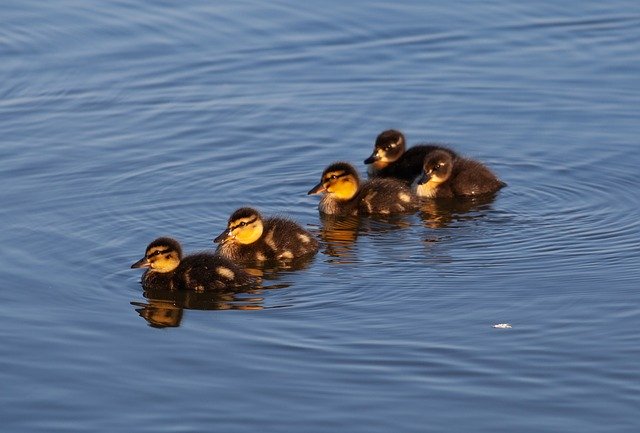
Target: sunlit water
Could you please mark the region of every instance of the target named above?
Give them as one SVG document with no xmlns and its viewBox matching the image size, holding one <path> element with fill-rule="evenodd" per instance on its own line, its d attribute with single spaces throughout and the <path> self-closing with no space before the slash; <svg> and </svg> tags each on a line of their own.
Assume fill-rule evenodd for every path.
<svg viewBox="0 0 640 433">
<path fill-rule="evenodd" d="M 640 432 L 640 226 L 638 181 L 640 121 L 640 7 L 636 1 L 509 2 L 504 0 L 459 4 L 421 1 L 381 2 L 158 2 L 4 1 L 0 15 L 0 217 L 0 269 L 3 280 L 0 307 L 0 423 L 6 432 L 251 432 L 260 431 L 319 432 Z M 509 185 L 490 200 L 447 206 L 426 203 L 421 212 L 384 220 L 319 218 L 316 198 L 306 195 L 328 163 L 339 159 L 355 163 L 362 172 L 376 135 L 387 127 L 404 130 L 410 143 L 434 140 L 487 163 Z M 160 234 L 175 236 L 190 251 L 209 249 L 232 211 L 244 205 L 295 218 L 322 239 L 321 253 L 300 269 L 266 271 L 265 287 L 236 295 L 143 293 L 139 272 L 128 268 Z M 512 329 L 494 329 L 497 323 L 510 323 Z"/>
</svg>

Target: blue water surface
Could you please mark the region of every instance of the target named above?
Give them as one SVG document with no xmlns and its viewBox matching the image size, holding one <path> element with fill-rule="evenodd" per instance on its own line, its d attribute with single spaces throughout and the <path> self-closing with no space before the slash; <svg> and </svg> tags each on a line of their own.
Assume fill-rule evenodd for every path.
<svg viewBox="0 0 640 433">
<path fill-rule="evenodd" d="M 438 2 L 434 1 L 186 1 L 178 2 L 8 0 L 0 8 L 0 276 L 0 424 L 5 432 L 519 432 L 640 432 L 640 233 L 638 172 L 640 165 L 640 3 L 633 1 Z M 427 203 L 420 212 L 395 218 L 336 221 L 319 218 L 316 197 L 306 195 L 330 161 L 345 159 L 362 171 L 377 134 L 388 127 L 404 131 L 410 144 L 438 141 L 489 165 L 509 185 L 493 199 L 447 208 Z M 142 292 L 139 272 L 128 267 L 143 255 L 146 244 L 162 234 L 177 237 L 188 251 L 210 249 L 232 211 L 245 205 L 296 219 L 322 240 L 322 250 L 305 268 L 266 273 L 264 288 L 230 297 L 151 297 Z M 512 329 L 493 328 L 498 323 L 511 323 Z"/>
</svg>

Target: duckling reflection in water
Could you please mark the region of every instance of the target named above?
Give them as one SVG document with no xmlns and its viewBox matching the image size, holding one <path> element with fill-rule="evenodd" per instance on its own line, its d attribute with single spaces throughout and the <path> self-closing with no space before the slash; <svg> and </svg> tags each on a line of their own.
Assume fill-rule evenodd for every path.
<svg viewBox="0 0 640 433">
<path fill-rule="evenodd" d="M 379 178 L 372 179 L 361 183 L 356 170 L 353 166 L 345 162 L 336 162 L 327 167 L 322 174 L 320 182 L 307 193 L 310 194 L 324 193 L 319 205 L 319 211 L 327 214 L 346 215 L 381 214 L 385 215 L 389 214 L 413 211 L 416 207 L 415 202 L 415 196 L 407 185 L 395 179 Z"/>
<path fill-rule="evenodd" d="M 245 207 L 237 210 L 230 216 L 226 229 L 213 241 L 220 244 L 216 250 L 219 254 L 231 260 L 245 264 L 260 263 L 267 261 L 287 261 L 310 257 L 318 252 L 318 242 L 312 234 L 293 221 L 285 218 L 275 217 L 265 218 L 255 209 Z"/>
<path fill-rule="evenodd" d="M 421 203 L 418 215 L 421 219 L 425 227 L 434 229 L 443 228 L 459 221 L 469 221 L 484 217 L 487 212 L 491 210 L 491 205 L 495 199 L 497 193 L 491 193 L 478 196 L 467 197 L 463 200 L 452 198 L 448 199 L 424 200 Z"/>
<path fill-rule="evenodd" d="M 418 183 L 416 191 L 418 196 L 428 198 L 441 198 L 470 197 L 494 193 L 507 184 L 502 182 L 486 167 L 482 163 L 469 159 L 452 156 L 448 151 L 436 150 L 426 156 L 423 167 L 423 174 Z"/>
<path fill-rule="evenodd" d="M 322 252 L 329 256 L 333 257 L 332 262 L 345 263 L 355 263 L 356 259 L 355 244 L 358 236 L 361 223 L 361 218 L 356 216 L 340 215 L 333 215 L 324 213 L 320 213 L 320 236 L 326 248 Z"/>
<path fill-rule="evenodd" d="M 174 239 L 166 237 L 162 237 L 153 241 L 147 246 L 144 257 L 132 265 L 131 268 L 147 268 L 142 278 L 142 285 L 146 289 L 192 290 L 199 292 L 210 290 L 220 290 L 255 285 L 258 281 L 226 258 L 210 253 L 196 253 L 182 258 L 182 250 L 179 242 Z"/>
<path fill-rule="evenodd" d="M 322 251 L 326 255 L 332 257 L 328 262 L 342 264 L 352 264 L 357 262 L 357 256 L 358 250 L 356 241 L 360 233 L 384 233 L 396 230 L 406 229 L 411 227 L 410 215 L 406 214 L 380 215 L 381 214 L 372 215 L 367 218 L 361 218 L 357 216 L 345 215 L 333 215 L 324 213 L 320 213 L 320 236 L 324 242 L 323 243 L 327 248 Z"/>
<path fill-rule="evenodd" d="M 151 300 L 148 304 L 136 302 L 132 302 L 130 303 L 136 307 L 136 312 L 147 321 L 150 326 L 158 328 L 175 327 L 179 327 L 181 323 L 183 315 L 183 308 L 177 307 L 171 301 Z"/>
<path fill-rule="evenodd" d="M 150 326 L 160 328 L 180 326 L 185 310 L 262 310 L 264 299 L 260 294 L 260 289 L 251 289 L 241 292 L 216 291 L 200 292 L 183 290 L 179 291 L 164 289 L 153 289 L 143 291 L 147 302 L 132 301 L 131 305 L 138 308 L 134 309 Z"/>
<path fill-rule="evenodd" d="M 435 150 L 443 150 L 455 156 L 454 151 L 440 145 L 430 144 L 416 145 L 406 150 L 406 142 L 405 137 L 400 131 L 391 129 L 381 132 L 376 139 L 373 152 L 363 163 L 370 165 L 368 170 L 370 177 L 394 178 L 410 184 L 422 174 L 423 166 L 426 155 Z"/>
</svg>

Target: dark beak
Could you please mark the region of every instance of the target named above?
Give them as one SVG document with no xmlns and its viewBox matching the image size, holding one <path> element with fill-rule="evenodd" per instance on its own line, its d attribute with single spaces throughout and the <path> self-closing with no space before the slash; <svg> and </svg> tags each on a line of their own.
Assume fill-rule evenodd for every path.
<svg viewBox="0 0 640 433">
<path fill-rule="evenodd" d="M 150 267 L 151 264 L 150 263 L 146 257 L 144 257 L 132 265 L 131 264 L 131 268 L 146 268 Z"/>
<path fill-rule="evenodd" d="M 310 190 L 307 194 L 309 195 L 321 193 L 326 191 L 322 181 L 319 183 Z"/>
<path fill-rule="evenodd" d="M 219 235 L 212 241 L 215 243 L 219 243 L 223 242 L 229 237 L 230 233 L 230 229 L 228 228 L 227 228 Z"/>
<path fill-rule="evenodd" d="M 371 156 L 364 160 L 364 164 L 371 164 L 379 160 L 380 158 L 377 154 L 377 150 L 374 150 Z"/>
<path fill-rule="evenodd" d="M 419 185 L 426 184 L 431 178 L 431 174 L 427 174 L 426 172 L 423 172 L 422 176 L 419 178 L 418 183 Z"/>
</svg>

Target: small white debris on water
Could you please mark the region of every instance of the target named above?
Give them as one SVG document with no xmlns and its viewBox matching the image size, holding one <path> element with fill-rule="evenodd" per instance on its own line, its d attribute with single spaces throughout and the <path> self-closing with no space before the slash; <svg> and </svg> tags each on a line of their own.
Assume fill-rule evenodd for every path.
<svg viewBox="0 0 640 433">
<path fill-rule="evenodd" d="M 498 323 L 500 324 L 495 324 L 494 323 L 493 328 L 504 329 L 511 329 L 512 327 L 512 325 L 508 323 Z"/>
</svg>

